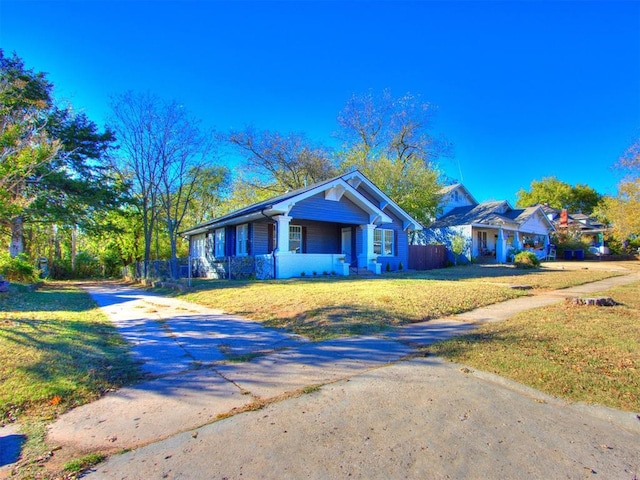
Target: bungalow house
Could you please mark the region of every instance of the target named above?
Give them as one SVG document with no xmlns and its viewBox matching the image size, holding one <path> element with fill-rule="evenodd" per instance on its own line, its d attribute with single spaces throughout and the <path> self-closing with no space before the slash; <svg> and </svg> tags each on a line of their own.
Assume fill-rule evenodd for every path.
<svg viewBox="0 0 640 480">
<path fill-rule="evenodd" d="M 181 232 L 190 242 L 190 266 L 193 276 L 216 278 L 239 278 L 252 275 L 260 279 L 320 275 L 330 273 L 346 276 L 355 269 L 364 270 L 378 275 L 383 269 L 396 270 L 408 266 L 408 231 L 422 229 L 421 225 L 403 210 L 361 173 L 355 171 L 260 202 Z"/>
<path fill-rule="evenodd" d="M 566 209 L 558 210 L 543 204 L 542 208 L 548 218 L 553 224 L 557 233 L 572 236 L 590 245 L 590 253 L 597 255 L 604 255 L 609 254 L 609 250 L 604 243 L 604 236 L 609 230 L 608 226 L 595 218 L 581 213 L 569 213 Z"/>
<path fill-rule="evenodd" d="M 554 228 L 540 205 L 523 209 L 515 209 L 506 201 L 493 201 L 478 203 L 468 190 L 461 184 L 455 184 L 443 188 L 440 193 L 441 197 L 439 208 L 439 214 L 429 228 L 423 232 L 427 242 L 445 244 L 450 251 L 453 238 L 460 235 L 466 243 L 463 255 L 467 261 L 477 258 L 495 259 L 498 263 L 505 263 L 514 250 L 530 250 L 543 260 L 548 255 L 549 235 Z"/>
</svg>

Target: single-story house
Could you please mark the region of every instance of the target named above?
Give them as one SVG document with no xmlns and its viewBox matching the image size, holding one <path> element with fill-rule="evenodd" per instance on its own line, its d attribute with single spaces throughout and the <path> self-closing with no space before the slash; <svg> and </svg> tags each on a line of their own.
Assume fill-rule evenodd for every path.
<svg viewBox="0 0 640 480">
<path fill-rule="evenodd" d="M 374 274 L 408 267 L 408 231 L 422 229 L 421 225 L 394 202 L 359 171 L 349 173 L 257 203 L 181 232 L 189 241 L 190 268 L 193 276 L 213 278 L 238 278 L 252 276 L 262 279 L 320 275 L 326 274 L 347 275 L 354 269 L 366 269 Z"/>
<path fill-rule="evenodd" d="M 460 236 L 466 241 L 463 257 L 469 262 L 474 258 L 492 258 L 499 263 L 504 263 L 509 259 L 513 251 L 530 250 L 542 259 L 547 257 L 549 250 L 549 235 L 555 228 L 540 205 L 521 209 L 515 209 L 506 201 L 493 201 L 478 203 L 465 186 L 459 183 L 442 188 L 440 195 L 439 213 L 435 220 L 423 233 L 427 242 L 436 243 L 443 243 L 448 247 L 450 258 L 454 259 L 451 250 L 453 237 Z"/>
<path fill-rule="evenodd" d="M 581 213 L 572 213 L 565 209 L 560 210 L 552 208 L 547 205 L 542 205 L 542 208 L 547 217 L 553 224 L 557 232 L 579 237 L 584 241 L 590 244 L 590 252 L 596 255 L 604 255 L 609 254 L 609 249 L 605 245 L 604 240 L 604 236 L 609 230 L 608 226 L 595 218 Z"/>
</svg>

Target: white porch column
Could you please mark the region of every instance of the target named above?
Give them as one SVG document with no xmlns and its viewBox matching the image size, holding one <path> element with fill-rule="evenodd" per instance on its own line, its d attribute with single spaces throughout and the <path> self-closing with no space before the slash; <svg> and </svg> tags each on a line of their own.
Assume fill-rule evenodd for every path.
<svg viewBox="0 0 640 480">
<path fill-rule="evenodd" d="M 368 224 L 364 225 L 360 225 L 359 227 L 361 231 L 362 239 L 362 251 L 358 255 L 358 267 L 365 267 L 375 272 L 380 269 L 378 264 L 376 264 L 372 261 L 377 257 L 374 253 L 374 244 L 373 239 L 374 235 L 373 233 L 376 227 L 376 224 Z"/>
<path fill-rule="evenodd" d="M 277 223 L 276 232 L 276 251 L 279 255 L 284 254 L 290 253 L 289 244 L 289 227 L 292 217 L 285 215 L 273 216 Z"/>
<path fill-rule="evenodd" d="M 498 236 L 496 248 L 496 261 L 499 263 L 506 263 L 506 248 L 504 236 L 504 232 L 501 227 L 498 232 Z"/>
<path fill-rule="evenodd" d="M 520 234 L 517 230 L 515 233 L 514 231 L 514 239 L 513 246 L 516 250 L 520 250 L 522 249 L 522 245 L 520 239 Z"/>
</svg>

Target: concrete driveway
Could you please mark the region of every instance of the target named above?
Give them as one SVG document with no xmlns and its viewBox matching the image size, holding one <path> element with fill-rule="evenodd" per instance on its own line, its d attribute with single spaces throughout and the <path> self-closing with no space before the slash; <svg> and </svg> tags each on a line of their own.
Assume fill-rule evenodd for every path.
<svg viewBox="0 0 640 480">
<path fill-rule="evenodd" d="M 118 391 L 63 415 L 49 430 L 49 441 L 62 447 L 61 453 L 93 451 L 120 452 L 96 468 L 87 478 L 133 479 L 178 478 L 594 478 L 633 479 L 640 471 L 640 422 L 636 415 L 599 407 L 565 403 L 504 379 L 431 358 L 416 357 L 414 347 L 472 329 L 476 322 L 499 320 L 520 311 L 563 300 L 568 291 L 524 298 L 455 317 L 402 327 L 383 337 L 357 337 L 313 344 L 279 331 L 265 329 L 259 324 L 177 300 L 155 296 L 136 289 L 107 285 L 87 288 L 129 341 L 153 379 Z M 572 289 L 571 296 L 640 280 L 638 273 Z M 251 362 L 229 362 L 224 359 L 258 353 Z"/>
</svg>

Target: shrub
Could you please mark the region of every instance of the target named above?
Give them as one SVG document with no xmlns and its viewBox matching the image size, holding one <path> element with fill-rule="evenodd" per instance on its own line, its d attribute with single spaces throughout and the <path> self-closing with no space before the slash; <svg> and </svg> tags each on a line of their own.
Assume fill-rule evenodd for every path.
<svg viewBox="0 0 640 480">
<path fill-rule="evenodd" d="M 519 268 L 534 268 L 540 266 L 540 261 L 538 257 L 532 252 L 526 251 L 521 251 L 515 255 L 514 260 L 514 264 Z"/>
<path fill-rule="evenodd" d="M 73 276 L 71 267 L 71 263 L 69 259 L 56 259 L 50 264 L 49 269 L 49 278 L 56 280 L 70 280 Z"/>
<path fill-rule="evenodd" d="M 80 279 L 102 277 L 102 267 L 98 259 L 86 252 L 79 252 L 76 256 L 76 268 L 73 276 Z"/>
<path fill-rule="evenodd" d="M 17 257 L 13 258 L 7 254 L 3 254 L 0 258 L 0 273 L 7 281 L 22 283 L 34 283 L 38 281 L 39 277 L 39 272 L 28 260 L 26 256 L 22 254 Z"/>
<path fill-rule="evenodd" d="M 402 262 L 400 262 L 398 266 L 398 270 L 400 271 L 403 270 L 404 267 Z"/>
<path fill-rule="evenodd" d="M 49 269 L 49 277 L 56 280 L 82 279 L 102 277 L 103 268 L 99 260 L 86 252 L 79 252 L 76 256 L 75 271 L 72 270 L 71 260 L 69 258 L 57 259 L 52 262 Z"/>
</svg>

